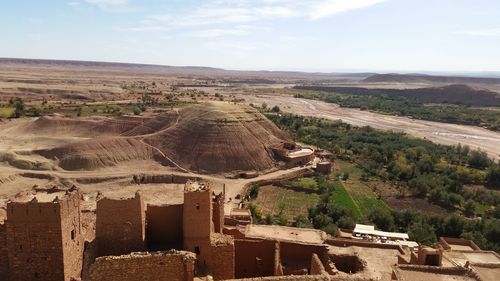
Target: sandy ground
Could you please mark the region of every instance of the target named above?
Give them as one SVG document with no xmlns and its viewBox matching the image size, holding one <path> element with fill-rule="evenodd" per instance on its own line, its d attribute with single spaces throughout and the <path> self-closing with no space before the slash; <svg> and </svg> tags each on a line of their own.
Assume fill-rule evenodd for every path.
<svg viewBox="0 0 500 281">
<path fill-rule="evenodd" d="M 339 120 L 357 126 L 371 126 L 375 128 L 380 129 L 404 132 L 414 136 L 430 140 L 437 143 L 449 145 L 458 145 L 456 144 L 469 145 L 471 148 L 480 149 L 488 153 L 492 157 L 496 159 L 500 159 L 500 133 L 492 131 L 479 127 L 444 123 L 412 119 L 405 117 L 387 115 L 364 111 L 358 109 L 342 108 L 335 104 L 312 100 L 295 98 L 289 96 L 279 95 L 250 95 L 247 94 L 238 96 L 245 99 L 249 103 L 259 105 L 265 102 L 270 107 L 278 105 L 282 111 L 306 116 L 310 116 L 335 120 Z"/>
</svg>

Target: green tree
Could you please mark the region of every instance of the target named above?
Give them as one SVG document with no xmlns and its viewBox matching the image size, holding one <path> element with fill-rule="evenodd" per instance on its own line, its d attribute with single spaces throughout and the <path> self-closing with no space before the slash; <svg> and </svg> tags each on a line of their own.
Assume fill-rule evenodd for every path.
<svg viewBox="0 0 500 281">
<path fill-rule="evenodd" d="M 464 212 L 467 216 L 471 216 L 474 215 L 475 211 L 475 203 L 474 201 L 469 199 L 469 200 L 466 201 L 464 205 Z"/>
<path fill-rule="evenodd" d="M 14 111 L 11 116 L 13 118 L 19 118 L 24 115 L 25 107 L 24 108 L 24 103 L 22 99 L 18 97 L 15 98 L 10 100 L 9 103 L 14 107 Z"/>
<path fill-rule="evenodd" d="M 338 227 L 334 224 L 332 223 L 330 223 L 325 227 L 321 229 L 326 232 L 326 233 L 332 235 L 330 236 L 334 236 L 336 235 L 338 231 Z"/>
<path fill-rule="evenodd" d="M 297 216 L 296 215 L 293 225 L 294 227 L 307 228 L 311 228 L 312 226 L 311 222 L 309 221 L 307 217 L 301 214 Z"/>
<path fill-rule="evenodd" d="M 438 240 L 437 239 L 434 228 L 430 225 L 425 223 L 416 222 L 418 223 L 414 223 L 408 228 L 408 232 L 410 239 L 419 243 L 426 245 L 430 245 L 436 242 Z"/>
<path fill-rule="evenodd" d="M 382 208 L 373 208 L 368 214 L 367 219 L 368 217 L 368 220 L 375 224 L 377 228 L 378 228 L 385 231 L 392 231 L 394 228 L 394 219 L 392 215 L 389 211 Z"/>
<path fill-rule="evenodd" d="M 500 165 L 496 164 L 498 165 L 493 166 L 488 169 L 488 172 L 486 178 L 486 182 L 488 186 L 496 189 L 500 189 Z"/>
<path fill-rule="evenodd" d="M 137 106 L 136 105 L 133 109 L 134 116 L 135 115 L 140 115 L 142 112 L 142 110 Z"/>
<path fill-rule="evenodd" d="M 277 113 L 281 111 L 279 107 L 276 105 L 273 107 L 272 107 L 271 111 L 275 113 Z"/>
</svg>

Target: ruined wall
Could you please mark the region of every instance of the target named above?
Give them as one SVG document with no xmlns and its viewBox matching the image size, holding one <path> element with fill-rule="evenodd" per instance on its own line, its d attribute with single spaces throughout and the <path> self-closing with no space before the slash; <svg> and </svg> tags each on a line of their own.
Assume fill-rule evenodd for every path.
<svg viewBox="0 0 500 281">
<path fill-rule="evenodd" d="M 241 231 L 244 231 L 244 229 L 242 230 L 237 227 L 229 227 L 225 226 L 223 230 L 223 234 L 229 235 L 235 238 L 236 239 L 245 239 L 245 234 Z"/>
<path fill-rule="evenodd" d="M 211 255 L 211 236 L 213 232 L 212 211 L 212 196 L 211 192 L 208 188 L 207 190 L 190 191 L 184 193 L 183 220 L 183 224 L 184 250 L 196 253 L 198 265 L 205 268 L 210 267 Z"/>
<path fill-rule="evenodd" d="M 310 272 L 308 273 L 311 275 L 317 275 L 328 274 L 325 270 L 325 269 L 322 262 L 318 256 L 317 254 L 313 254 L 311 260 Z"/>
<path fill-rule="evenodd" d="M 147 223 L 146 230 L 146 234 L 148 249 L 153 250 L 158 250 L 181 249 L 183 246 L 183 205 L 163 205 L 159 206 L 155 205 L 147 205 L 146 218 Z"/>
<path fill-rule="evenodd" d="M 235 276 L 235 262 L 234 258 L 235 252 L 234 241 L 232 237 L 230 236 L 218 234 L 214 234 L 212 240 L 211 248 L 212 254 L 212 268 L 211 272 L 214 280 L 220 280 L 233 279 Z"/>
<path fill-rule="evenodd" d="M 330 277 L 326 275 L 310 275 L 306 276 L 280 276 L 268 277 L 246 278 L 241 279 L 225 280 L 228 281 L 331 281 L 329 280 L 338 281 L 357 281 L 361 279 L 355 279 L 357 278 L 346 277 L 342 278 L 342 277 Z M 373 279 L 368 279 L 365 281 L 373 281 Z"/>
<path fill-rule="evenodd" d="M 280 250 L 281 264 L 283 269 L 283 273 L 286 275 L 294 274 L 295 275 L 301 275 L 308 274 L 310 270 L 311 260 L 313 254 L 316 254 L 322 261 L 326 260 L 328 251 L 327 247 L 323 245 L 315 245 L 303 244 L 287 242 L 280 242 Z"/>
<path fill-rule="evenodd" d="M 0 280 L 8 280 L 8 253 L 7 248 L 6 231 L 6 227 L 4 223 L 0 221 Z"/>
<path fill-rule="evenodd" d="M 68 199 L 61 202 L 61 223 L 63 251 L 64 271 L 65 280 L 70 280 L 73 278 L 82 276 L 81 275 L 83 264 L 83 253 L 85 240 L 82 231 L 80 205 L 80 193 L 71 195 Z"/>
<path fill-rule="evenodd" d="M 96 240 L 98 244 L 98 252 L 100 256 L 129 254 L 128 253 L 145 250 L 145 212 L 144 203 L 139 193 L 136 193 L 135 197 L 131 199 L 117 200 L 103 198 L 97 201 L 96 216 Z"/>
<path fill-rule="evenodd" d="M 7 208 L 6 234 L 9 262 L 10 280 L 63 280 L 67 281 L 80 278 L 83 258 L 83 236 L 81 232 L 79 204 L 80 196 L 78 192 L 67 193 L 63 199 L 57 201 L 40 203 L 35 200 L 25 203 L 9 202 Z"/>
<path fill-rule="evenodd" d="M 255 240 L 237 239 L 234 241 L 235 249 L 235 278 L 245 278 L 269 276 L 275 276 L 276 264 L 278 251 L 275 249 L 279 248 L 277 241 L 263 240 Z"/>
<path fill-rule="evenodd" d="M 461 238 L 443 237 L 441 237 L 439 241 L 439 242 L 443 247 L 443 248 L 447 250 L 451 249 L 451 245 L 457 245 L 468 246 L 472 248 L 474 250 L 482 250 L 471 240 L 469 240 Z"/>
<path fill-rule="evenodd" d="M 213 219 L 214 228 L 214 232 L 219 233 L 223 233 L 224 221 L 224 193 L 220 193 L 222 194 L 216 195 L 214 196 L 212 210 L 213 208 L 212 221 Z"/>
<path fill-rule="evenodd" d="M 135 281 L 139 280 L 144 281 L 191 281 L 194 277 L 194 266 L 195 258 L 194 254 L 186 252 L 172 250 L 167 252 L 145 253 L 133 253 L 129 255 L 115 256 L 107 256 L 98 258 L 92 266 L 90 270 L 91 281 Z"/>
<path fill-rule="evenodd" d="M 181 175 L 165 174 L 137 174 L 139 175 L 134 175 L 132 178 L 132 182 L 137 184 L 160 183 L 165 183 L 169 184 L 171 183 L 178 184 L 182 184 L 186 183 L 187 180 L 197 181 L 201 180 L 201 178 L 195 177 L 190 177 Z"/>
<path fill-rule="evenodd" d="M 234 218 L 228 217 L 224 217 L 224 226 L 235 226 L 240 225 L 244 226 L 252 223 L 251 221 L 247 220 L 239 220 Z M 223 232 L 225 231 L 224 229 Z"/>
</svg>

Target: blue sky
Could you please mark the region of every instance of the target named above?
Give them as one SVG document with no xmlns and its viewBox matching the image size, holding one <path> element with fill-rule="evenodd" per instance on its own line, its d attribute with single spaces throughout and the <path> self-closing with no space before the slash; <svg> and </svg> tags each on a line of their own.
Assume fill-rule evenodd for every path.
<svg viewBox="0 0 500 281">
<path fill-rule="evenodd" d="M 175 65 L 211 66 L 232 69 L 257 69 L 326 71 L 500 71 L 500 1 L 496 0 L 244 0 L 169 0 L 55 0 L 47 1 L 31 0 L 0 0 L 0 57 L 14 57 L 129 62 Z"/>
</svg>

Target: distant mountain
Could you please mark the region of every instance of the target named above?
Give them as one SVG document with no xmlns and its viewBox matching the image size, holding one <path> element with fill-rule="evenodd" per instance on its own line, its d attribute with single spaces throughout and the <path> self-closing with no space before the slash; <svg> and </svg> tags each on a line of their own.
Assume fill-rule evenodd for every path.
<svg viewBox="0 0 500 281">
<path fill-rule="evenodd" d="M 333 87 L 311 86 L 297 86 L 296 89 L 311 90 L 362 96 L 381 96 L 404 97 L 411 100 L 423 103 L 440 103 L 459 104 L 477 106 L 500 106 L 500 94 L 493 91 L 478 89 L 465 85 L 448 85 L 448 86 L 411 89 L 372 89 L 356 87 Z"/>
<path fill-rule="evenodd" d="M 173 66 L 146 64 L 123 63 L 107 62 L 60 60 L 26 59 L 18 58 L 0 58 L 0 67 L 9 65 L 16 66 L 37 68 L 63 68 L 64 70 L 103 71 L 110 71 L 160 75 L 185 77 L 229 79 L 236 79 L 243 84 L 247 79 L 251 82 L 254 79 L 261 79 L 286 80 L 291 82 L 304 80 L 319 81 L 350 80 L 357 80 L 364 79 L 374 73 L 332 73 L 289 71 L 263 71 L 228 70 L 219 68 L 192 66 Z"/>
<path fill-rule="evenodd" d="M 495 78 L 487 77 L 489 78 L 477 77 L 453 76 L 437 76 L 421 74 L 375 74 L 363 80 L 363 82 L 372 83 L 431 83 L 454 84 L 500 84 L 500 78 Z"/>
</svg>

